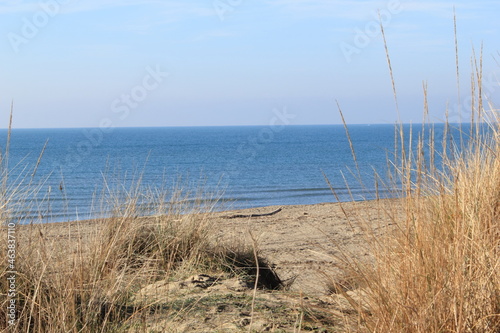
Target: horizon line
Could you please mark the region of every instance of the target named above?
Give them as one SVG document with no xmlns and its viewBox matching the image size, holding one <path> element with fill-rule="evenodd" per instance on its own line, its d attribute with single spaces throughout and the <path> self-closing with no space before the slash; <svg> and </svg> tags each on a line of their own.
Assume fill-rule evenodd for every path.
<svg viewBox="0 0 500 333">
<path fill-rule="evenodd" d="M 104 131 L 118 129 L 132 129 L 165 128 L 196 128 L 211 127 L 215 128 L 230 127 L 266 127 L 271 125 L 253 124 L 248 125 L 187 125 L 153 126 L 118 126 L 110 128 L 102 129 Z M 431 122 L 427 123 L 417 122 L 406 122 L 400 123 L 396 122 L 392 123 L 346 123 L 347 126 L 369 126 L 392 125 L 421 125 L 425 124 L 429 125 L 438 124 L 446 124 L 447 122 L 441 121 L 443 122 Z M 11 130 L 48 130 L 71 129 L 99 129 L 102 127 L 12 127 Z M 281 125 L 287 127 L 312 126 L 344 126 L 344 123 L 332 123 L 330 124 L 293 124 Z M 455 125 L 466 124 L 470 125 L 470 122 L 449 122 L 447 123 Z M 0 130 L 7 130 L 10 128 L 4 127 L 0 127 Z"/>
</svg>

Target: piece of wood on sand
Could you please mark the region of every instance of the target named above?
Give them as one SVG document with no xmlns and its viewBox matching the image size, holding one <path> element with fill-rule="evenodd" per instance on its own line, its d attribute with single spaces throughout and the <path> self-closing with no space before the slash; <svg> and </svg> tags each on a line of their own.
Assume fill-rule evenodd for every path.
<svg viewBox="0 0 500 333">
<path fill-rule="evenodd" d="M 257 214 L 239 214 L 227 216 L 223 217 L 227 219 L 242 218 L 250 218 L 259 217 L 270 216 L 278 213 L 283 210 L 280 208 L 276 210 L 269 213 Z"/>
</svg>

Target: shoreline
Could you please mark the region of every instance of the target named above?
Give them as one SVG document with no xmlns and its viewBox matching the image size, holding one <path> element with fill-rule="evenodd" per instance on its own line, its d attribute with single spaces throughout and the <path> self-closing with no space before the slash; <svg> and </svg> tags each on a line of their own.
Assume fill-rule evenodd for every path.
<svg viewBox="0 0 500 333">
<path fill-rule="evenodd" d="M 270 206 L 194 214 L 210 219 L 214 229 L 215 241 L 230 244 L 240 244 L 244 246 L 251 246 L 253 237 L 257 242 L 259 254 L 273 265 L 282 280 L 294 280 L 291 289 L 313 295 L 324 295 L 328 282 L 326 276 L 339 277 L 341 273 L 339 267 L 343 264 L 338 260 L 342 255 L 341 251 L 346 251 L 355 258 L 370 262 L 370 254 L 364 239 L 363 225 L 372 225 L 377 234 L 384 235 L 391 224 L 387 219 L 387 213 L 382 211 L 388 207 L 396 207 L 399 199 L 381 199 L 360 201 L 322 203 L 310 205 L 296 205 Z M 71 253 L 72 246 L 76 252 L 76 245 L 86 246 L 94 235 L 101 229 L 107 219 L 92 219 L 66 222 L 40 223 L 20 226 L 19 233 L 23 234 L 22 230 L 28 230 L 41 235 L 55 246 L 63 246 Z M 275 211 L 275 214 L 250 217 L 229 217 L 237 215 L 253 215 L 268 214 Z M 155 216 L 136 218 L 144 222 L 155 218 Z"/>
<path fill-rule="evenodd" d="M 231 206 L 231 204 L 227 205 L 222 205 L 222 209 L 217 209 L 204 211 L 203 209 L 193 209 L 192 211 L 180 214 L 181 215 L 203 214 L 220 215 L 226 213 L 230 215 L 233 214 L 252 214 L 252 212 L 260 212 L 269 209 L 269 210 L 281 208 L 289 208 L 328 205 L 350 205 L 355 203 L 385 201 L 396 201 L 402 199 L 395 196 L 394 198 L 368 199 L 349 201 L 326 201 L 310 204 L 278 204 L 258 206 L 243 208 L 236 208 Z M 101 217 L 89 218 L 75 219 L 64 221 L 56 221 L 46 222 L 42 221 L 23 223 L 15 223 L 19 226 L 42 225 L 50 226 L 55 225 L 66 224 L 89 223 L 94 223 L 98 222 L 100 223 L 108 219 L 115 218 L 121 216 L 110 216 L 106 217 Z M 143 219 L 147 219 L 167 214 L 155 214 L 151 215 L 138 216 L 135 218 Z M 46 218 L 42 218 L 43 221 Z"/>
</svg>

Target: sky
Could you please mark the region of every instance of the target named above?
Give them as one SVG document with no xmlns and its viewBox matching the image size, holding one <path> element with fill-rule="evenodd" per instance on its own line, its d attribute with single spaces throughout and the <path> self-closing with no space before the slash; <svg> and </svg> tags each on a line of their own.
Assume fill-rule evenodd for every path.
<svg viewBox="0 0 500 333">
<path fill-rule="evenodd" d="M 276 120 L 278 114 L 286 124 L 336 124 L 341 122 L 337 102 L 348 124 L 369 124 L 422 121 L 424 100 L 423 85 L 427 85 L 427 94 L 431 121 L 443 122 L 447 110 L 451 121 L 467 119 L 470 113 L 471 56 L 483 53 L 484 94 L 494 104 L 500 93 L 499 19 L 500 1 L 432 1 L 388 0 L 384 1 L 310 0 L 142 0 L 0 0 L 0 128 L 7 128 L 12 100 L 14 105 L 14 128 L 29 128 L 267 125 Z M 396 89 L 399 114 L 396 109 L 380 24 L 384 27 Z M 454 9 L 456 13 L 459 51 L 459 89 L 456 74 L 454 28 Z"/>
</svg>

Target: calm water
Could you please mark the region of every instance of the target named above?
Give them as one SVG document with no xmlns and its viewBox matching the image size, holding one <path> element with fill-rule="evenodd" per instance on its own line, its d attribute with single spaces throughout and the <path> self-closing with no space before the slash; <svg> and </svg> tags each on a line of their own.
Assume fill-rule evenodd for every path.
<svg viewBox="0 0 500 333">
<path fill-rule="evenodd" d="M 343 178 L 348 180 L 351 193 L 355 200 L 372 199 L 375 195 L 374 169 L 386 178 L 387 163 L 386 156 L 394 151 L 394 125 L 356 125 L 348 126 L 355 150 L 364 187 L 351 175 L 356 169 L 344 128 L 340 125 L 319 126 L 290 126 L 279 128 L 263 127 L 121 128 L 105 133 L 98 129 L 17 129 L 12 132 L 9 161 L 9 191 L 15 195 L 10 201 L 13 216 L 21 217 L 24 223 L 38 219 L 45 221 L 63 221 L 88 218 L 106 209 L 97 201 L 111 191 L 118 189 L 128 189 L 140 179 L 142 188 L 154 189 L 166 193 L 175 183 L 187 190 L 202 188 L 209 192 L 220 192 L 226 209 L 274 205 L 307 204 L 336 201 L 322 174 L 327 175 L 342 201 L 352 200 Z M 0 130 L 0 141 L 3 152 L 6 142 L 7 130 Z M 46 143 L 46 148 L 34 174 L 40 153 Z M 436 125 L 438 139 L 444 126 Z M 382 190 L 380 196 L 392 196 L 389 192 Z M 143 197 L 142 204 L 147 205 L 149 198 Z M 409 133 L 409 126 L 405 126 L 405 132 Z"/>
</svg>

